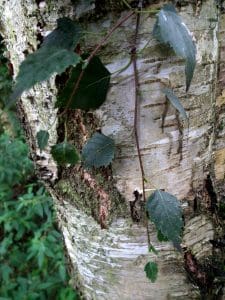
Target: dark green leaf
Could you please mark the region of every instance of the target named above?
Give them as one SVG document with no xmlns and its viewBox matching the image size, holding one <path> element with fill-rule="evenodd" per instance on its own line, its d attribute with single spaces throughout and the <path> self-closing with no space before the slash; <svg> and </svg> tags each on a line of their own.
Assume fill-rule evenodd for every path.
<svg viewBox="0 0 225 300">
<path fill-rule="evenodd" d="M 70 287 L 65 287 L 65 288 L 63 287 L 60 291 L 60 293 L 58 295 L 57 300 L 78 300 L 80 299 L 76 291 L 75 291 Z"/>
<path fill-rule="evenodd" d="M 58 26 L 52 33 L 47 36 L 42 45 L 37 51 L 27 56 L 20 66 L 19 73 L 16 79 L 16 83 L 8 105 L 10 105 L 26 90 L 30 89 L 34 85 L 39 82 L 45 81 L 50 78 L 53 73 L 62 73 L 68 66 L 73 65 L 77 65 L 81 60 L 80 56 L 74 53 L 74 49 L 78 42 L 80 38 L 80 29 L 79 25 L 75 23 L 71 20 L 67 18 L 63 18 L 58 20 L 57 24 Z"/>
<path fill-rule="evenodd" d="M 1 152 L 0 159 L 0 189 L 3 187 L 4 183 L 12 187 L 17 184 L 21 184 L 24 179 L 27 175 L 32 173 L 33 168 L 33 164 L 28 158 L 28 149 L 27 145 L 20 140 L 19 139 L 13 140 L 6 134 L 2 134 L 0 137 L 0 154 Z"/>
<path fill-rule="evenodd" d="M 34 208 L 34 212 L 38 215 L 43 218 L 44 213 L 42 204 L 41 203 L 37 203 Z"/>
<path fill-rule="evenodd" d="M 79 24 L 66 17 L 64 17 L 57 20 L 57 28 L 50 33 L 44 40 L 42 47 L 51 47 L 53 46 L 59 48 L 63 48 L 73 52 L 81 36 L 81 29 Z"/>
<path fill-rule="evenodd" d="M 158 230 L 157 233 L 157 237 L 160 242 L 167 242 L 168 240 L 168 238 L 164 236 L 160 230 Z"/>
<path fill-rule="evenodd" d="M 48 132 L 44 130 L 40 130 L 37 134 L 37 138 L 38 146 L 40 149 L 40 150 L 44 150 L 47 145 L 49 137 L 49 133 Z"/>
<path fill-rule="evenodd" d="M 95 109 L 101 106 L 105 100 L 109 86 L 110 78 L 110 74 L 98 57 L 94 57 L 86 67 L 78 88 L 73 97 L 71 103 L 69 107 L 73 109 L 77 109 L 77 108 L 86 110 L 91 109 Z M 59 95 L 57 102 L 57 107 L 65 107 L 73 91 L 75 83 L 76 83 L 82 70 L 82 65 L 80 64 L 72 70 L 70 78 L 68 81 L 66 86 L 63 90 Z"/>
<path fill-rule="evenodd" d="M 161 191 L 157 190 L 147 199 L 147 210 L 151 220 L 155 223 L 157 230 L 160 230 L 163 235 L 167 238 L 175 243 L 181 243 L 181 236 L 183 224 L 182 217 L 182 211 L 180 203 L 176 197 L 166 192 Z"/>
<path fill-rule="evenodd" d="M 59 275 L 62 281 L 65 282 L 67 277 L 67 275 L 65 265 L 61 264 L 60 263 L 59 270 Z"/>
<path fill-rule="evenodd" d="M 44 282 L 39 285 L 38 287 L 41 291 L 42 289 L 46 290 L 55 285 L 59 282 L 59 280 L 57 281 L 55 280 L 54 282 L 53 280 L 51 281 L 49 280 L 48 282 Z"/>
<path fill-rule="evenodd" d="M 82 153 L 82 157 L 84 161 L 85 166 L 88 167 L 98 167 L 105 166 L 109 165 L 112 161 L 114 157 L 115 147 L 115 145 L 114 141 L 110 138 L 104 135 L 99 133 L 95 133 L 88 141 L 84 147 Z"/>
<path fill-rule="evenodd" d="M 154 262 L 148 262 L 145 266 L 144 270 L 146 273 L 146 275 L 151 281 L 153 283 L 156 281 L 158 272 L 158 267 L 156 263 Z"/>
<path fill-rule="evenodd" d="M 192 79 L 196 63 L 196 47 L 192 39 L 191 34 L 186 26 L 182 20 L 177 14 L 176 10 L 172 4 L 166 4 L 160 11 L 158 15 L 156 23 L 154 27 L 153 34 L 160 42 L 168 44 L 172 47 L 176 54 L 182 57 L 186 60 L 185 72 L 186 76 L 186 91 L 188 90 Z"/>
<path fill-rule="evenodd" d="M 39 268 L 42 268 L 44 263 L 45 255 L 44 251 L 42 249 L 38 252 L 37 256 L 37 260 Z"/>
<path fill-rule="evenodd" d="M 5 282 L 9 281 L 10 275 L 11 274 L 13 273 L 13 269 L 6 263 L 5 264 L 1 264 L 0 271 L 1 269 L 1 276 L 4 282 L 5 280 Z"/>
<path fill-rule="evenodd" d="M 185 110 L 182 105 L 178 98 L 176 96 L 171 89 L 165 88 L 162 90 L 164 94 L 165 94 L 167 98 L 170 102 L 178 111 L 181 115 L 183 118 L 187 120 L 188 118 L 188 117 Z"/>
<path fill-rule="evenodd" d="M 52 155 L 54 159 L 59 165 L 70 164 L 76 164 L 79 160 L 79 155 L 78 155 L 74 146 L 66 142 L 62 142 L 64 143 L 57 144 L 52 147 L 51 152 Z"/>
</svg>

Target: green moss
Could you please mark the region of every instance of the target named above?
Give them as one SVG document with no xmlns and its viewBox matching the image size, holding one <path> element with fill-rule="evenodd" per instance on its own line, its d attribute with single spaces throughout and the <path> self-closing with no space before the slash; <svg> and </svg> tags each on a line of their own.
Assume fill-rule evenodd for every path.
<svg viewBox="0 0 225 300">
<path fill-rule="evenodd" d="M 84 211 L 87 215 L 91 215 L 92 216 L 96 219 L 98 215 L 98 203 L 97 199 L 95 200 L 93 193 L 90 188 L 89 188 L 84 184 L 80 181 L 79 186 L 75 183 L 72 181 L 75 179 L 74 176 L 73 175 L 73 180 L 67 179 L 63 179 L 58 182 L 57 187 L 64 197 L 68 197 L 74 204 L 77 209 Z M 78 182 L 78 177 L 76 179 Z"/>
<path fill-rule="evenodd" d="M 112 180 L 108 181 L 104 179 L 103 175 L 99 173 L 92 174 L 93 177 L 97 185 L 96 189 L 89 186 L 82 178 L 82 174 L 72 169 L 67 170 L 67 176 L 62 179 L 58 182 L 56 187 L 65 199 L 68 197 L 74 204 L 76 208 L 83 211 L 88 215 L 93 217 L 97 222 L 99 219 L 99 211 L 100 201 L 97 193 L 97 189 L 101 188 L 109 195 L 110 201 L 110 209 L 108 223 L 111 223 L 115 218 L 120 217 L 128 217 L 128 209 L 125 201 L 118 191 L 114 185 Z"/>
</svg>

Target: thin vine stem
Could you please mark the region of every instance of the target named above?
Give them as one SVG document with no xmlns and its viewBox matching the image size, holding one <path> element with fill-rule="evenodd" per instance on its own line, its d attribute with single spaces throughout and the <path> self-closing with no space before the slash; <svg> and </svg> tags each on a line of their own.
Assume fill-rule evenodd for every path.
<svg viewBox="0 0 225 300">
<path fill-rule="evenodd" d="M 118 21 L 110 30 L 107 34 L 99 43 L 91 53 L 89 57 L 87 59 L 85 65 L 87 66 L 88 64 L 97 53 L 100 49 L 111 36 L 118 27 L 119 27 L 133 15 L 136 13 L 134 11 L 130 11 L 127 15 Z M 72 101 L 72 100 L 78 89 L 81 81 L 84 75 L 85 68 L 83 68 L 78 78 L 71 94 L 65 108 L 62 113 L 59 114 L 59 118 L 60 117 L 65 114 L 65 113 L 69 107 Z"/>
<path fill-rule="evenodd" d="M 144 202 L 146 202 L 145 183 L 145 173 L 142 159 L 139 140 L 138 129 L 138 113 L 139 93 L 139 80 L 137 64 L 137 49 L 136 49 L 138 33 L 139 29 L 140 21 L 140 14 L 137 14 L 136 18 L 136 22 L 135 33 L 132 47 L 131 52 L 131 59 L 133 67 L 134 76 L 135 90 L 135 97 L 134 95 L 135 100 L 134 117 L 134 129 L 135 141 L 137 149 L 138 157 L 141 173 L 142 186 L 143 194 L 143 198 Z M 148 226 L 148 222 L 146 222 L 146 227 L 148 243 L 149 249 L 151 245 L 150 237 L 150 234 Z M 140 0 L 139 3 L 139 7 L 141 10 L 142 6 L 142 2 L 144 2 Z"/>
<path fill-rule="evenodd" d="M 135 33 L 133 45 L 131 51 L 131 56 L 133 67 L 134 74 L 135 90 L 135 96 L 134 123 L 134 129 L 135 139 L 138 155 L 139 163 L 141 171 L 142 182 L 143 196 L 144 201 L 146 201 L 145 188 L 145 174 L 142 160 L 141 155 L 139 139 L 138 132 L 138 110 L 139 90 L 139 82 L 137 64 L 137 59 L 136 46 L 138 31 L 140 20 L 140 15 L 138 14 L 137 16 Z"/>
</svg>

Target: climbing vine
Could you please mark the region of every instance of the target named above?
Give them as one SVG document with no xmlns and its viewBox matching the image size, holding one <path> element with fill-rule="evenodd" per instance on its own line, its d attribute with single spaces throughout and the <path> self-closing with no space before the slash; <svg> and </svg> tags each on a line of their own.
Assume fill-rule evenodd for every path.
<svg viewBox="0 0 225 300">
<path fill-rule="evenodd" d="M 69 68 L 69 78 L 57 98 L 56 107 L 60 109 L 58 117 L 63 119 L 69 109 L 76 109 L 87 110 L 99 108 L 105 101 L 110 84 L 110 73 L 97 55 L 102 46 L 106 44 L 113 32 L 132 16 L 136 17 L 136 25 L 133 40 L 130 46 L 131 63 L 133 67 L 133 72 L 135 89 L 134 100 L 135 104 L 134 117 L 134 132 L 142 180 L 143 199 L 146 205 L 146 216 L 156 225 L 159 240 L 171 240 L 175 247 L 180 250 L 183 223 L 180 203 L 176 197 L 157 188 L 147 199 L 145 189 L 145 184 L 148 180 L 145 175 L 144 166 L 142 159 L 137 126 L 139 95 L 139 75 L 137 61 L 138 55 L 136 47 L 140 20 L 140 15 L 145 8 L 141 0 L 136 9 L 131 8 L 127 15 L 118 21 L 100 42 L 90 54 L 80 50 L 79 41 L 84 33 L 79 24 L 65 17 L 57 20 L 57 28 L 50 33 L 37 51 L 29 55 L 21 64 L 14 88 L 6 108 L 10 106 L 21 96 L 24 91 L 29 89 L 37 83 L 48 80 L 53 73 L 60 74 Z M 189 89 L 196 64 L 196 48 L 191 34 L 172 4 L 166 4 L 157 13 L 155 25 L 152 34 L 159 42 L 171 47 L 177 55 L 182 57 L 185 61 L 186 91 Z M 113 140 L 101 133 L 97 132 L 87 141 L 81 153 L 67 141 L 66 126 L 65 127 L 65 140 L 51 147 L 51 153 L 55 161 L 60 165 L 75 164 L 80 161 L 85 168 L 91 168 L 106 167 L 112 162 L 115 155 L 115 144 Z M 174 107 L 184 120 L 188 119 L 187 113 L 168 83 L 162 90 L 168 103 Z M 148 262 L 145 267 L 146 276 L 153 282 L 157 279 L 158 268 L 156 262 Z M 37 134 L 37 144 L 42 152 L 48 144 L 49 134 L 47 130 L 40 130 Z M 149 251 L 158 253 L 149 240 L 148 221 L 146 223 Z"/>
</svg>

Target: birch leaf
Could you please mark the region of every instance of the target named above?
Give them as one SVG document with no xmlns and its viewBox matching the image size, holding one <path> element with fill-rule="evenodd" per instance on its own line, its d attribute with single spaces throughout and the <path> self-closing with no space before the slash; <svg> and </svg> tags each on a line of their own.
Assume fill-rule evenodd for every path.
<svg viewBox="0 0 225 300">
<path fill-rule="evenodd" d="M 176 197 L 166 192 L 160 190 L 156 190 L 147 200 L 147 210 L 150 218 L 155 224 L 157 229 L 161 231 L 162 235 L 164 236 L 176 244 L 180 244 L 181 240 L 181 236 L 183 224 L 182 215 L 182 211 L 180 203 Z"/>
<path fill-rule="evenodd" d="M 182 118 L 187 120 L 188 118 L 187 114 L 183 106 L 180 101 L 177 97 L 173 92 L 171 89 L 165 88 L 162 90 L 164 94 L 165 94 L 167 98 L 174 107 L 176 109 L 177 109 L 180 114 L 181 114 Z"/>
<path fill-rule="evenodd" d="M 22 62 L 20 66 L 18 75 L 16 79 L 16 83 L 9 101 L 8 106 L 18 99 L 24 91 L 29 89 L 37 83 L 48 80 L 53 73 L 61 74 L 68 66 L 72 65 L 74 66 L 78 64 L 81 60 L 80 56 L 74 53 L 74 49 L 78 42 L 80 38 L 80 27 L 75 23 L 71 20 L 67 18 L 62 18 L 57 21 L 58 26 L 52 33 L 47 36 L 42 45 L 37 51 L 33 53 L 28 55 L 26 59 Z"/>
<path fill-rule="evenodd" d="M 144 270 L 146 273 L 146 275 L 151 281 L 153 283 L 156 281 L 158 273 L 158 265 L 154 262 L 148 262 L 145 266 Z"/>
<path fill-rule="evenodd" d="M 157 232 L 157 237 L 158 241 L 163 242 L 167 242 L 168 240 L 169 239 L 165 237 L 159 229 Z"/>
<path fill-rule="evenodd" d="M 92 59 L 86 67 L 78 88 L 73 97 L 69 107 L 73 109 L 82 109 L 86 110 L 91 109 L 95 109 L 101 106 L 105 100 L 109 86 L 110 78 L 110 73 L 105 67 L 97 56 L 92 58 Z M 67 83 L 65 87 L 62 91 L 58 97 L 57 103 L 57 107 L 65 107 L 73 91 L 75 83 L 76 83 L 82 70 L 82 65 L 80 64 L 73 69 L 70 78 Z"/>
<path fill-rule="evenodd" d="M 62 142 L 64 143 L 60 143 L 53 146 L 51 150 L 51 153 L 54 159 L 59 165 L 72 164 L 76 164 L 79 160 L 79 156 L 74 146 L 66 142 Z"/>
<path fill-rule="evenodd" d="M 44 130 L 40 130 L 37 134 L 37 138 L 38 146 L 42 152 L 42 150 L 44 150 L 47 145 L 49 137 L 49 133 L 48 132 Z"/>
<path fill-rule="evenodd" d="M 114 157 L 115 148 L 115 144 L 113 140 L 110 138 L 104 135 L 99 133 L 95 133 L 88 141 L 84 147 L 82 153 L 82 157 L 84 161 L 85 166 L 88 167 L 95 167 L 108 166 L 112 161 Z"/>
<path fill-rule="evenodd" d="M 162 43 L 169 44 L 173 49 L 178 56 L 180 56 L 186 60 L 185 70 L 186 78 L 186 92 L 189 88 L 193 75 L 196 63 L 196 47 L 192 39 L 192 35 L 180 17 L 177 13 L 173 5 L 171 4 L 165 4 L 157 16 L 157 20 L 154 27 L 153 31 L 153 35 Z"/>
</svg>

